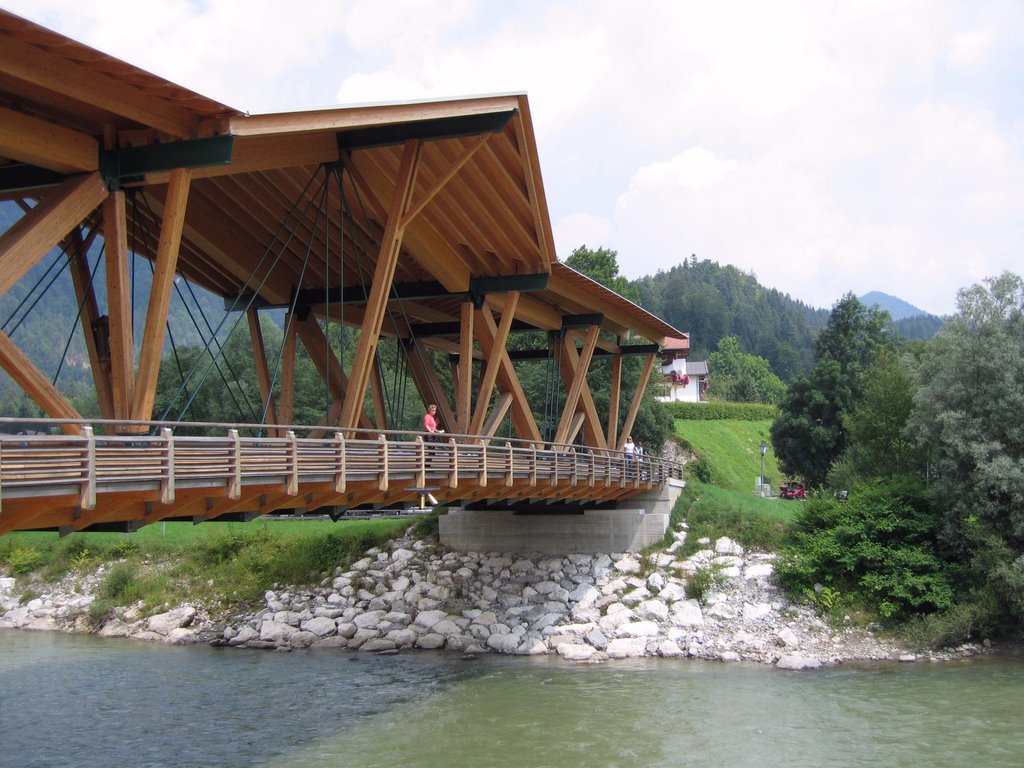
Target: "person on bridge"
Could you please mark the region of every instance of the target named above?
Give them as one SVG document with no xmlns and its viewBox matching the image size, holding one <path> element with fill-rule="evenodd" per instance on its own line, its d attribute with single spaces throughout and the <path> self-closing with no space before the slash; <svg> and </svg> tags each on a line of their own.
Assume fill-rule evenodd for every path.
<svg viewBox="0 0 1024 768">
<path fill-rule="evenodd" d="M 437 413 L 437 406 L 434 404 L 429 404 L 423 418 L 424 430 L 431 435 L 427 440 L 438 440 L 433 435 L 439 435 L 444 433 L 444 429 L 439 429 L 436 415 Z"/>
</svg>

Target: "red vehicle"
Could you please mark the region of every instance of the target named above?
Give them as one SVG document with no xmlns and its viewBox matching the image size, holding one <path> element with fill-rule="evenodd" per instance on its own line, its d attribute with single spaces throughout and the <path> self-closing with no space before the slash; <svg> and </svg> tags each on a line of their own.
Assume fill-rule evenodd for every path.
<svg viewBox="0 0 1024 768">
<path fill-rule="evenodd" d="M 790 481 L 780 485 L 780 498 L 792 500 L 802 500 L 806 499 L 806 488 L 803 482 L 796 481 Z"/>
</svg>

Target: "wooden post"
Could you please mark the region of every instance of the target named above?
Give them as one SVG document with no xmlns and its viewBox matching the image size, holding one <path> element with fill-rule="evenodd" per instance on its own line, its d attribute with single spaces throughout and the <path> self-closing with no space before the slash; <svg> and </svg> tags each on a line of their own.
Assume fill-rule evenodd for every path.
<svg viewBox="0 0 1024 768">
<path fill-rule="evenodd" d="M 230 473 L 227 485 L 227 495 L 229 499 L 236 500 L 240 499 L 241 495 L 242 475 L 242 463 L 240 437 L 237 429 L 230 429 L 228 433 L 231 442 L 230 463 Z"/>
<path fill-rule="evenodd" d="M 458 376 L 456 382 L 456 395 L 457 429 L 464 434 L 468 434 L 471 416 L 471 394 L 473 371 L 473 327 L 474 311 L 472 302 L 466 301 L 461 304 L 460 311 L 460 343 Z"/>
<path fill-rule="evenodd" d="M 91 510 L 95 508 L 96 502 L 96 448 L 94 434 L 91 426 L 85 425 L 82 429 L 82 433 L 85 438 L 85 445 L 83 460 L 84 477 L 80 489 L 78 505 L 81 510 Z"/>
<path fill-rule="evenodd" d="M 128 249 L 124 192 L 117 191 L 109 194 L 103 206 L 103 217 L 105 248 L 104 254 L 106 278 L 110 350 L 111 392 L 115 419 L 130 419 L 135 387 L 134 345 L 133 339 L 131 281 L 129 275 L 129 262 L 131 255 Z M 164 333 L 161 327 L 161 340 Z"/>
<path fill-rule="evenodd" d="M 334 491 L 339 494 L 345 493 L 347 484 L 346 471 L 346 460 L 345 437 L 341 432 L 335 432 L 334 436 L 335 446 L 335 476 Z"/>
<path fill-rule="evenodd" d="M 298 448 L 296 435 L 293 430 L 288 430 L 286 436 L 288 443 L 288 453 L 289 467 L 288 480 L 286 486 L 286 493 L 290 496 L 295 496 L 298 494 L 299 478 L 298 455 Z"/>
<path fill-rule="evenodd" d="M 265 344 L 257 308 L 250 307 L 246 314 L 261 399 L 266 409 L 266 422 L 277 423 L 276 409 L 271 389 L 269 369 L 267 362 Z M 271 430 L 270 435 L 277 436 L 277 430 Z"/>
<path fill-rule="evenodd" d="M 165 426 L 161 431 L 161 438 L 163 442 L 164 464 L 160 490 L 160 502 L 165 505 L 173 504 L 175 497 L 175 460 L 173 431 Z"/>
</svg>

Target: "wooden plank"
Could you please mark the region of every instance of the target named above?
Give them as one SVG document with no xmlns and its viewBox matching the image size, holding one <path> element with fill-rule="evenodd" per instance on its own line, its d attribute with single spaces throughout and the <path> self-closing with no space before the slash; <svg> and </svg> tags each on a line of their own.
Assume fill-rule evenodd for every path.
<svg viewBox="0 0 1024 768">
<path fill-rule="evenodd" d="M 133 396 L 132 417 L 138 420 L 151 420 L 168 314 L 189 193 L 191 174 L 190 169 L 178 169 L 172 172 L 165 205 L 158 246 L 137 377 Z"/>
<path fill-rule="evenodd" d="M 349 387 L 345 394 L 340 417 L 340 426 L 345 427 L 355 427 L 369 380 L 370 372 L 401 247 L 404 230 L 399 223 L 408 208 L 418 169 L 422 144 L 418 141 L 408 141 L 405 145 L 386 226 L 382 238 L 365 315 L 354 358 Z"/>
<path fill-rule="evenodd" d="M 513 398 L 511 394 L 506 392 L 501 394 L 494 408 L 482 428 L 480 434 L 489 438 L 493 437 L 501 422 L 507 413 L 512 403 Z"/>
<path fill-rule="evenodd" d="M 484 145 L 493 134 L 485 133 L 475 138 L 469 149 L 462 154 L 435 183 L 432 187 L 422 195 L 404 216 L 402 226 L 407 226 L 424 208 Z"/>
<path fill-rule="evenodd" d="M 384 430 L 388 430 L 388 424 L 387 415 L 379 354 L 379 349 L 375 355 L 376 361 L 372 371 L 371 380 L 372 401 L 374 409 L 375 425 L 377 429 Z"/>
<path fill-rule="evenodd" d="M 0 238 L 0 296 L 4 295 L 76 226 L 104 200 L 107 194 L 107 188 L 98 172 L 67 179 L 51 191 L 28 213 L 12 225 Z"/>
</svg>

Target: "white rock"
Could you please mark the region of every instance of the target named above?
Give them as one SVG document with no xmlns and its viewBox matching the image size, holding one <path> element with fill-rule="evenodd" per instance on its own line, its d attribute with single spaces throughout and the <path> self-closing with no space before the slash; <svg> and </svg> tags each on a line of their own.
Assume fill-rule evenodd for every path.
<svg viewBox="0 0 1024 768">
<path fill-rule="evenodd" d="M 771 605 L 767 603 L 751 603 L 745 602 L 743 605 L 743 620 L 748 622 L 760 620 L 771 613 Z"/>
<path fill-rule="evenodd" d="M 416 647 L 427 650 L 437 649 L 443 647 L 445 643 L 445 637 L 437 633 L 429 633 L 419 636 L 416 640 Z"/>
<path fill-rule="evenodd" d="M 493 633 L 487 639 L 487 646 L 491 649 L 500 653 L 511 654 L 515 653 L 519 645 L 519 638 L 510 633 Z"/>
<path fill-rule="evenodd" d="M 656 622 L 664 622 L 668 620 L 669 614 L 669 608 L 665 603 L 659 600 L 645 600 L 638 605 L 635 610 L 636 614 L 639 618 Z"/>
<path fill-rule="evenodd" d="M 590 645 L 575 643 L 562 643 L 557 646 L 557 652 L 562 658 L 572 661 L 583 661 L 590 660 L 597 653 L 597 649 Z"/>
<path fill-rule="evenodd" d="M 743 547 L 739 544 L 731 539 L 723 536 L 716 540 L 715 545 L 715 551 L 720 554 L 737 555 L 743 555 Z"/>
<path fill-rule="evenodd" d="M 721 661 L 726 662 L 735 662 L 740 660 L 739 654 L 734 651 L 725 651 L 720 654 Z"/>
<path fill-rule="evenodd" d="M 620 638 L 629 637 L 651 637 L 658 634 L 658 625 L 652 621 L 637 621 L 623 624 L 616 631 L 616 636 Z"/>
<path fill-rule="evenodd" d="M 613 563 L 613 568 L 620 573 L 628 574 L 635 573 L 639 573 L 641 569 L 640 561 L 634 555 L 626 555 L 617 560 Z"/>
<path fill-rule="evenodd" d="M 787 647 L 794 648 L 800 648 L 800 640 L 793 630 L 788 627 L 784 628 L 778 633 L 777 638 L 781 643 Z"/>
<path fill-rule="evenodd" d="M 704 617 L 699 602 L 693 599 L 689 599 L 676 602 L 672 605 L 671 614 L 671 621 L 677 627 L 686 627 L 703 626 L 704 622 Z"/>
<path fill-rule="evenodd" d="M 155 615 L 149 618 L 147 625 L 148 630 L 163 635 L 168 635 L 171 631 L 180 627 L 185 627 L 192 623 L 196 615 L 196 609 L 191 606 L 183 606 L 164 613 Z"/>
<path fill-rule="evenodd" d="M 439 622 L 448 618 L 447 612 L 440 610 L 428 610 L 417 613 L 414 623 L 427 629 L 431 629 Z"/>
<path fill-rule="evenodd" d="M 773 573 L 775 567 L 770 563 L 758 563 L 746 566 L 743 573 L 745 578 L 750 579 L 765 579 L 770 578 Z"/>
<path fill-rule="evenodd" d="M 616 638 L 609 643 L 605 651 L 609 658 L 618 659 L 630 657 L 643 657 L 646 653 L 646 639 L 641 637 L 634 638 Z"/>
<path fill-rule="evenodd" d="M 666 639 L 661 642 L 658 647 L 658 655 L 663 657 L 670 658 L 680 657 L 685 655 L 685 652 L 680 648 L 676 642 L 670 639 Z"/>
<path fill-rule="evenodd" d="M 320 638 L 335 633 L 337 628 L 336 623 L 333 619 L 325 617 L 315 617 L 304 622 L 300 625 L 302 630 L 310 632 Z"/>
<path fill-rule="evenodd" d="M 815 669 L 820 667 L 821 663 L 818 659 L 797 654 L 786 654 L 779 659 L 775 666 L 780 669 L 792 670 Z"/>
<path fill-rule="evenodd" d="M 291 625 L 278 622 L 271 620 L 263 622 L 260 628 L 260 633 L 259 637 L 261 641 L 277 643 L 288 640 L 288 638 L 295 634 L 298 630 Z"/>
</svg>

